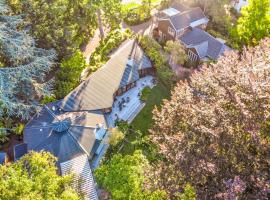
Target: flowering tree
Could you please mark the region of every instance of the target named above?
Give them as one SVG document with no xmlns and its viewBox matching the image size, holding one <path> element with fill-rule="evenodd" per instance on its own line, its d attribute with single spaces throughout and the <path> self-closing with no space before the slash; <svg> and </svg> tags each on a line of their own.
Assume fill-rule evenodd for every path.
<svg viewBox="0 0 270 200">
<path fill-rule="evenodd" d="M 244 50 L 242 55 L 231 52 L 215 64 L 204 68 L 192 76 L 190 82 L 181 82 L 175 87 L 170 101 L 165 101 L 161 111 L 155 110 L 154 115 L 155 124 L 152 130 L 152 139 L 157 146 L 165 161 L 157 167 L 159 182 L 159 187 L 169 190 L 170 195 L 174 197 L 184 184 L 188 182 L 196 188 L 198 198 L 205 199 L 219 198 L 224 199 L 235 199 L 240 196 L 245 199 L 266 199 L 269 194 L 269 164 L 268 160 L 270 149 L 269 138 L 270 120 L 270 38 L 264 40 L 256 47 Z"/>
<path fill-rule="evenodd" d="M 46 73 L 55 65 L 54 61 L 56 58 L 56 54 L 54 50 L 45 50 L 36 47 L 34 39 L 29 35 L 26 30 L 21 28 L 23 20 L 21 16 L 9 16 L 9 7 L 6 5 L 4 0 L 0 0 L 0 54 L 4 59 L 7 66 L 0 69 L 0 116 L 6 115 L 11 116 L 16 116 L 23 119 L 28 119 L 31 115 L 38 107 L 38 103 L 37 99 L 45 95 L 50 95 L 51 89 L 52 81 L 45 81 Z"/>
</svg>

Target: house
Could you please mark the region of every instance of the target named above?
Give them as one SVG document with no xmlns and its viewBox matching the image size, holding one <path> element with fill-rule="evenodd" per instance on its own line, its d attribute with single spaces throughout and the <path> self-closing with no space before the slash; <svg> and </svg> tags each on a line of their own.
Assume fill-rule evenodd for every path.
<svg viewBox="0 0 270 200">
<path fill-rule="evenodd" d="M 185 34 L 179 38 L 180 42 L 185 45 L 186 48 L 188 53 L 189 60 L 193 61 L 204 60 L 216 60 L 227 50 L 230 48 L 226 46 L 223 41 L 215 38 L 208 33 L 201 29 L 197 28 L 192 28 L 188 31 Z"/>
<path fill-rule="evenodd" d="M 128 120 L 136 114 L 138 114 L 138 108 L 141 108 L 142 103 L 138 98 L 138 93 L 145 87 L 153 81 L 147 82 L 147 80 L 152 80 L 155 71 L 150 61 L 139 46 L 135 39 L 125 41 L 107 63 L 91 75 L 83 82 L 62 100 L 46 104 L 27 124 L 24 131 L 24 141 L 27 145 L 27 150 L 42 151 L 46 151 L 50 152 L 58 158 L 57 165 L 62 176 L 71 172 L 78 176 L 75 186 L 79 188 L 85 195 L 85 199 L 89 199 L 94 200 L 98 198 L 95 188 L 95 183 L 92 175 L 91 168 L 95 167 L 108 147 L 108 142 L 109 128 L 115 127 L 115 121 L 121 119 Z M 83 178 L 83 182 L 78 180 Z"/>
<path fill-rule="evenodd" d="M 170 7 L 160 12 L 158 19 L 158 24 L 157 26 L 158 34 L 162 39 L 169 40 L 175 40 L 179 37 L 186 33 L 186 32 L 190 27 L 193 28 L 198 28 L 205 29 L 209 20 L 208 19 L 204 14 L 202 10 L 198 7 L 189 9 L 183 6 L 180 8 L 181 10 L 177 10 L 177 8 L 179 9 L 179 6 L 173 6 L 175 7 Z"/>
<path fill-rule="evenodd" d="M 231 3 L 234 8 L 239 12 L 240 12 L 242 8 L 248 5 L 248 0 L 232 0 Z"/>
</svg>

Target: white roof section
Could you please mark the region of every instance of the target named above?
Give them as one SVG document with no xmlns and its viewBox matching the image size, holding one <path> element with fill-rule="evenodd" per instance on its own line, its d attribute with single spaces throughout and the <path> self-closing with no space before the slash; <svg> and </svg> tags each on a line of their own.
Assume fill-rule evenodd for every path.
<svg viewBox="0 0 270 200">
<path fill-rule="evenodd" d="M 95 188 L 95 184 L 92 173 L 89 163 L 88 158 L 86 154 L 84 154 L 73 159 L 62 163 L 60 163 L 61 173 L 63 175 L 73 174 L 75 175 L 75 179 L 73 185 L 73 187 L 77 189 L 83 193 L 84 195 L 84 199 L 91 200 L 98 200 L 98 198 L 97 193 Z"/>
<path fill-rule="evenodd" d="M 169 8 L 162 11 L 163 13 L 170 17 L 172 16 L 180 13 L 180 11 L 179 11 L 174 8 L 170 8 L 172 7 Z"/>
<path fill-rule="evenodd" d="M 193 28 L 198 26 L 204 24 L 208 23 L 209 19 L 205 17 L 205 18 L 200 19 L 190 23 L 190 26 Z"/>
</svg>

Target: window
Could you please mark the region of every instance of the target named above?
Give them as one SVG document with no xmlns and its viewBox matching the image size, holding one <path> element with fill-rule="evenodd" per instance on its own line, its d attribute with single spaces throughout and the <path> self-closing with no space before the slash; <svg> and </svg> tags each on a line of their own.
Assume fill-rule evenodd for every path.
<svg viewBox="0 0 270 200">
<path fill-rule="evenodd" d="M 196 61 L 198 56 L 190 50 L 188 52 L 188 56 L 191 61 Z"/>
<path fill-rule="evenodd" d="M 173 36 L 174 36 L 175 32 L 169 25 L 168 29 L 168 33 Z"/>
</svg>

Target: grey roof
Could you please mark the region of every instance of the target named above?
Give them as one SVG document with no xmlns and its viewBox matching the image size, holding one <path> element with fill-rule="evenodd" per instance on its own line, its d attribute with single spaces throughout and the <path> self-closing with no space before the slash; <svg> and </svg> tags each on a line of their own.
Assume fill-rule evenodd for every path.
<svg viewBox="0 0 270 200">
<path fill-rule="evenodd" d="M 50 152 L 57 157 L 59 163 L 72 159 L 80 155 L 85 154 L 91 156 L 92 150 L 95 144 L 96 140 L 96 133 L 95 133 L 97 124 L 102 124 L 104 129 L 106 128 L 106 121 L 102 113 L 77 112 L 65 113 L 59 110 L 57 106 L 58 102 L 54 102 L 44 106 L 40 112 L 36 114 L 30 122 L 26 126 L 24 133 L 24 141 L 28 146 L 28 150 L 32 150 L 39 151 L 44 150 Z"/>
<path fill-rule="evenodd" d="M 151 67 L 151 64 L 148 58 L 144 54 L 142 50 L 134 39 L 126 41 L 124 45 L 116 52 L 106 64 L 91 75 L 80 85 L 69 94 L 65 97 L 59 105 L 64 111 L 81 111 L 98 110 L 107 108 L 111 108 L 114 100 L 114 93 L 121 87 L 125 85 L 135 81 L 139 79 L 138 73 L 138 69 Z M 129 60 L 134 60 L 134 65 L 131 66 L 127 64 Z"/>
<path fill-rule="evenodd" d="M 19 144 L 18 144 L 14 146 L 14 160 L 16 161 L 20 159 L 20 158 L 26 154 L 27 154 L 27 144 L 23 143 Z"/>
<path fill-rule="evenodd" d="M 0 152 L 0 164 L 4 164 L 6 157 L 7 154 L 4 152 Z"/>
<path fill-rule="evenodd" d="M 95 186 L 97 184 L 95 184 L 91 169 L 89 163 L 88 158 L 86 154 L 85 154 L 71 160 L 64 162 L 60 164 L 61 172 L 62 175 L 67 175 L 72 173 L 74 175 L 73 186 L 74 187 L 82 193 L 84 197 L 84 199 L 93 200 L 98 200 L 98 197 L 97 192 Z"/>
<path fill-rule="evenodd" d="M 174 1 L 171 5 L 170 7 L 175 9 L 181 12 L 183 12 L 189 10 L 189 8 L 180 3 Z"/>
<path fill-rule="evenodd" d="M 194 22 L 202 19 L 206 19 L 206 18 L 202 10 L 198 7 L 194 8 L 193 8 L 184 12 L 170 17 L 170 21 L 171 21 L 176 30 L 180 30 L 185 28 L 189 26 L 190 26 L 190 24 Z"/>
<path fill-rule="evenodd" d="M 191 48 L 195 48 L 201 58 L 206 57 L 208 57 L 215 60 L 218 59 L 219 56 L 224 53 L 224 52 L 228 47 L 205 31 L 198 28 L 193 28 L 192 30 L 183 35 L 180 39 L 185 45 L 186 47 Z"/>
</svg>

